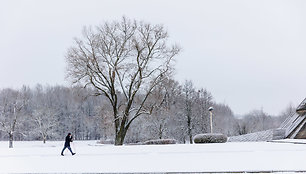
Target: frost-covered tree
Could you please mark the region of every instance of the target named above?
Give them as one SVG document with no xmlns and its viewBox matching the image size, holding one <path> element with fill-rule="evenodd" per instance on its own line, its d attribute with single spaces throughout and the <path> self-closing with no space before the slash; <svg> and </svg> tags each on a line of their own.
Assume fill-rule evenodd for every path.
<svg viewBox="0 0 306 174">
<path fill-rule="evenodd" d="M 89 27 L 85 27 L 83 31 L 83 38 L 79 39 L 75 39 L 75 45 L 69 49 L 66 58 L 68 65 L 68 77 L 75 83 L 80 83 L 93 88 L 96 95 L 104 95 L 108 99 L 113 111 L 113 117 L 115 128 L 115 145 L 123 145 L 127 131 L 131 125 L 131 123 L 141 115 L 150 114 L 154 106 L 147 104 L 147 101 L 156 85 L 166 76 L 168 75 L 172 68 L 172 61 L 174 56 L 178 54 L 180 50 L 178 46 L 168 46 L 167 40 L 168 34 L 162 25 L 155 25 L 130 19 L 123 17 L 121 21 L 107 22 L 94 28 Z"/>
<path fill-rule="evenodd" d="M 34 130 L 33 128 L 33 133 L 38 134 L 39 134 L 43 141 L 43 143 L 46 143 L 47 137 L 55 133 L 55 130 L 58 125 L 58 121 L 56 117 L 56 111 L 50 108 L 45 108 L 41 107 L 41 108 L 34 110 L 34 111 L 31 117 L 33 120 L 35 125 L 36 125 Z"/>
<path fill-rule="evenodd" d="M 206 133 L 210 132 L 210 127 L 209 113 L 208 109 L 213 105 L 213 98 L 211 93 L 205 89 L 204 88 L 200 88 L 202 89 L 198 90 L 197 95 L 195 99 L 196 104 L 195 107 L 195 112 L 194 110 L 196 116 L 195 127 L 195 132 L 197 132 L 197 134 L 202 133 Z"/>
<path fill-rule="evenodd" d="M 0 130 L 4 132 L 8 135 L 9 139 L 9 148 L 13 148 L 13 144 L 14 136 L 17 126 L 21 123 L 18 121 L 22 120 L 20 118 L 25 115 L 22 115 L 22 109 L 24 109 L 28 103 L 29 99 L 29 96 L 27 96 L 26 91 L 26 87 L 23 87 L 23 89 L 19 91 L 10 89 L 5 89 L 0 92 Z"/>
<path fill-rule="evenodd" d="M 171 138 L 175 138 L 173 137 L 169 137 L 169 132 L 174 129 L 177 130 L 176 128 L 172 127 L 170 122 L 171 122 L 172 117 L 175 117 L 176 112 L 178 111 L 177 106 L 177 102 L 176 102 L 179 98 L 181 93 L 179 83 L 171 79 L 164 79 L 155 89 L 152 94 L 154 96 L 150 99 L 153 100 L 158 101 L 154 111 L 153 111 L 152 115 L 148 120 L 148 131 L 152 133 L 152 138 L 156 139 Z"/>
<path fill-rule="evenodd" d="M 229 106 L 225 104 L 217 104 L 215 103 L 213 104 L 214 110 L 213 118 L 214 122 L 215 132 L 220 133 L 222 133 L 228 136 L 232 136 L 237 134 L 237 132 L 235 128 L 236 120 L 236 119 L 234 116 L 233 112 Z"/>
<path fill-rule="evenodd" d="M 278 123 L 276 123 L 280 125 L 283 121 L 289 117 L 290 117 L 297 112 L 296 111 L 297 106 L 295 106 L 291 103 L 290 102 L 287 106 L 279 115 Z"/>
<path fill-rule="evenodd" d="M 195 89 L 194 89 L 192 81 L 185 81 L 184 86 L 183 84 L 183 88 L 184 104 L 184 114 L 186 118 L 187 128 L 187 133 L 189 140 L 190 144 L 194 143 L 193 142 L 193 132 L 192 134 L 193 126 L 193 109 L 195 98 Z"/>
<path fill-rule="evenodd" d="M 283 119 L 284 118 L 278 117 L 276 117 L 269 115 L 261 109 L 260 110 L 256 109 L 258 110 L 254 110 L 245 115 L 244 116 L 241 120 L 240 118 L 238 125 L 236 124 L 241 130 L 238 132 L 245 134 L 245 133 L 249 133 L 261 131 L 275 128 L 279 127 Z"/>
</svg>

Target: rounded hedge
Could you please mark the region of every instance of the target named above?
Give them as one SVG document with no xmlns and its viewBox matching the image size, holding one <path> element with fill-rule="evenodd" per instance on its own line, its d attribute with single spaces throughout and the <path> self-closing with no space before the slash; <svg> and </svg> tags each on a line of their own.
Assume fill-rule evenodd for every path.
<svg viewBox="0 0 306 174">
<path fill-rule="evenodd" d="M 194 143 L 223 143 L 227 142 L 227 136 L 223 135 L 225 134 L 217 133 L 209 133 L 205 134 L 197 134 L 194 138 Z"/>
<path fill-rule="evenodd" d="M 156 140 L 152 140 L 146 141 L 142 144 L 147 145 L 156 145 L 171 144 L 176 144 L 176 140 L 172 139 L 160 139 Z"/>
</svg>

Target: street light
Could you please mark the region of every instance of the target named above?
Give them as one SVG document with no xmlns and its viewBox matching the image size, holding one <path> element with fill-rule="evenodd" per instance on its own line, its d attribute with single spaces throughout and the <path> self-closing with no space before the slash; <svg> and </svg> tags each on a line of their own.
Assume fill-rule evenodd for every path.
<svg viewBox="0 0 306 174">
<path fill-rule="evenodd" d="M 212 134 L 213 132 L 212 119 L 212 117 L 213 113 L 211 112 L 215 109 L 213 107 L 209 107 L 208 110 L 210 113 L 210 129 Z"/>
</svg>

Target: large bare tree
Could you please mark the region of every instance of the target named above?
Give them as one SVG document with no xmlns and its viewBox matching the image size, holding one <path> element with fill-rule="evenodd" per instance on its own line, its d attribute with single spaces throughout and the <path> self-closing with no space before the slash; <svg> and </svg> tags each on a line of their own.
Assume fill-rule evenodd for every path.
<svg viewBox="0 0 306 174">
<path fill-rule="evenodd" d="M 179 54 L 180 48 L 175 45 L 168 46 L 168 34 L 162 25 L 154 25 L 140 21 L 133 20 L 123 17 L 121 21 L 107 22 L 94 28 L 90 27 L 84 27 L 83 32 L 83 38 L 75 38 L 75 44 L 68 51 L 66 58 L 68 64 L 67 68 L 68 76 L 75 83 L 79 83 L 96 88 L 96 95 L 105 95 L 108 99 L 112 107 L 115 127 L 115 145 L 123 145 L 125 136 L 132 122 L 138 117 L 143 114 L 150 114 L 154 105 L 146 102 L 155 86 L 160 82 L 162 78 L 166 77 L 172 69 L 172 61 L 175 55 Z"/>
</svg>

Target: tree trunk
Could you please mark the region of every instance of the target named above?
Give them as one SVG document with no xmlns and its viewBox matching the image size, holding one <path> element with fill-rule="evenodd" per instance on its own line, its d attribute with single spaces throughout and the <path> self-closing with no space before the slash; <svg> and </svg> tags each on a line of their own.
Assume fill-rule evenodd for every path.
<svg viewBox="0 0 306 174">
<path fill-rule="evenodd" d="M 123 141 L 121 136 L 117 135 L 116 134 L 115 140 L 115 144 L 116 146 L 123 145 Z"/>
<path fill-rule="evenodd" d="M 13 148 L 13 133 L 9 133 L 9 148 Z"/>
<path fill-rule="evenodd" d="M 120 129 L 120 130 L 116 135 L 115 140 L 115 144 L 116 146 L 123 145 L 125 137 L 127 130 L 128 129 Z"/>
<path fill-rule="evenodd" d="M 188 132 L 189 140 L 190 144 L 193 144 L 192 137 L 192 132 L 191 123 L 191 119 L 190 115 L 188 115 L 187 120 Z"/>
<path fill-rule="evenodd" d="M 193 144 L 192 135 L 191 131 L 192 133 L 192 131 L 190 127 L 188 129 L 189 143 L 192 144 Z"/>
<path fill-rule="evenodd" d="M 160 123 L 159 130 L 159 139 L 162 139 L 163 133 L 162 123 L 161 125 Z"/>
</svg>

